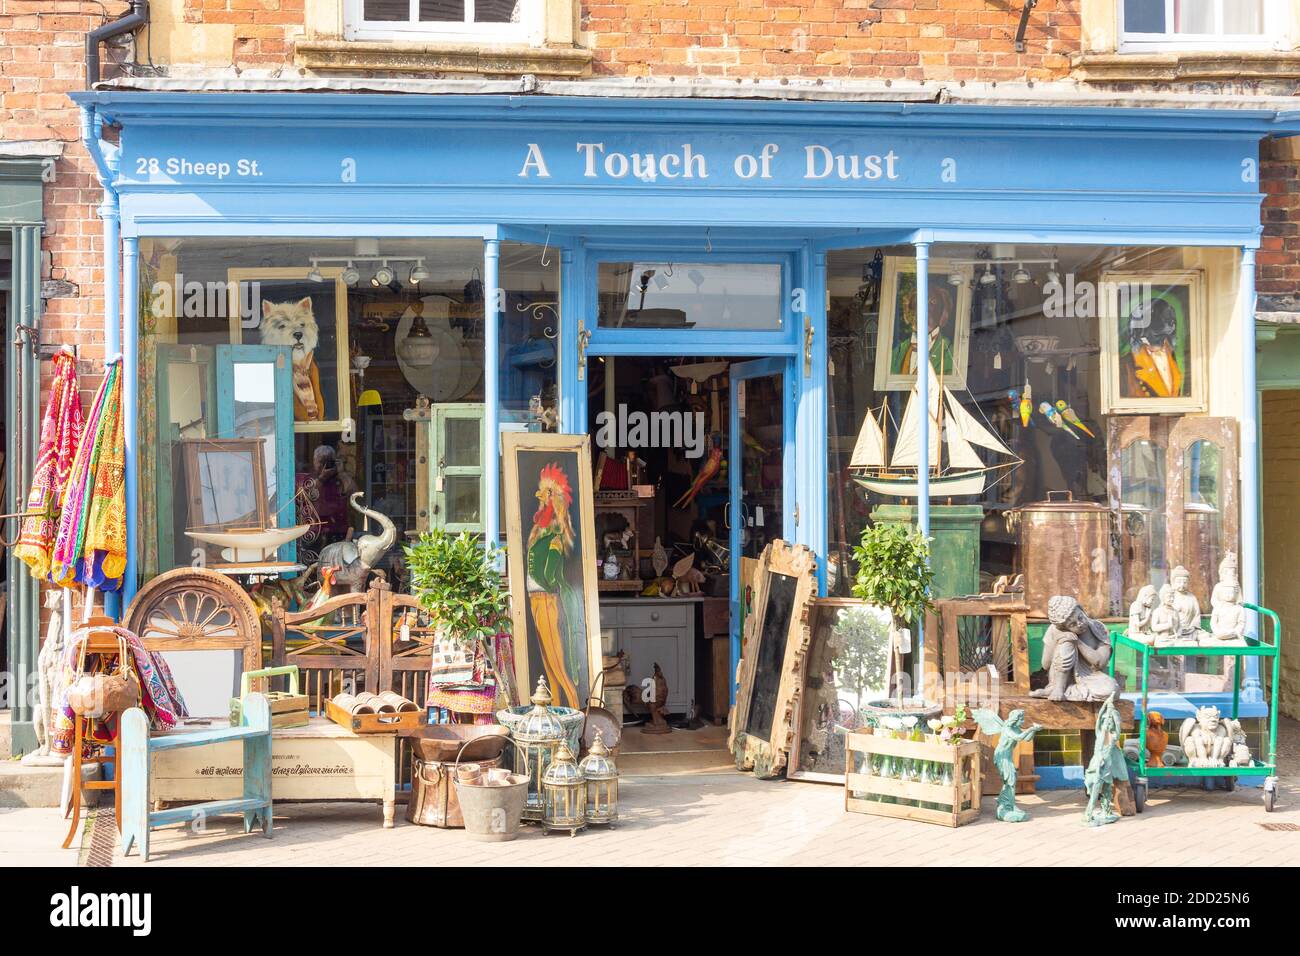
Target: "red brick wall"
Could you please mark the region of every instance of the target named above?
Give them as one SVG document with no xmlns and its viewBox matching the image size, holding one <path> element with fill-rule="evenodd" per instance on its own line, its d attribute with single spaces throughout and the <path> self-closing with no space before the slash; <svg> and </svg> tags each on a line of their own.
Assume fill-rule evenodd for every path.
<svg viewBox="0 0 1300 956">
<path fill-rule="evenodd" d="M 79 343 L 83 374 L 92 373 L 86 387 L 93 389 L 103 360 L 102 307 L 102 227 L 95 211 L 102 197 L 88 153 L 80 145 L 80 115 L 65 93 L 85 88 L 84 35 L 103 21 L 105 8 L 109 17 L 117 17 L 127 6 L 118 0 L 106 0 L 105 5 L 77 0 L 0 0 L 0 138 L 7 140 L 58 140 L 64 144 L 63 158 L 56 165 L 54 181 L 45 188 L 44 278 L 74 283 L 79 294 L 47 299 L 43 324 L 43 341 L 57 343 L 72 341 Z M 116 53 L 101 52 L 102 63 L 111 69 Z"/>
<path fill-rule="evenodd" d="M 1297 160 L 1290 157 L 1290 147 L 1283 142 L 1265 143 L 1261 156 L 1260 189 L 1265 195 L 1262 212 L 1264 232 L 1257 258 L 1257 290 L 1259 294 L 1273 296 L 1297 296 L 1300 292 L 1300 186 L 1297 182 Z"/>
<path fill-rule="evenodd" d="M 608 75 L 663 76 L 855 78 L 925 80 L 1042 81 L 1060 78 L 1068 72 L 1070 54 L 1080 49 L 1080 25 L 1077 0 L 1043 0 L 1031 14 L 1025 54 L 1013 51 L 1020 4 L 972 0 L 592 0 L 583 4 L 582 27 L 594 34 L 595 73 Z"/>
</svg>

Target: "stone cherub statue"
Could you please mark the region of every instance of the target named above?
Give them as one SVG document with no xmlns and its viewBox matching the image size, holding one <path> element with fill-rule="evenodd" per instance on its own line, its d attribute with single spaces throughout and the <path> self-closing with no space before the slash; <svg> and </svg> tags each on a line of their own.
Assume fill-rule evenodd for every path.
<svg viewBox="0 0 1300 956">
<path fill-rule="evenodd" d="M 977 709 L 971 714 L 984 734 L 1000 737 L 993 754 L 993 763 L 1002 780 L 1002 785 L 996 803 L 996 818 L 1003 822 L 1026 822 L 1029 818 L 1028 813 L 1015 805 L 1015 795 L 1017 773 L 1015 750 L 1018 744 L 1031 741 L 1036 733 L 1043 728 L 1037 723 L 1027 728 L 1023 727 L 1025 712 L 1022 708 L 1011 711 L 1005 723 L 993 710 Z"/>
<path fill-rule="evenodd" d="M 1083 820 L 1090 826 L 1102 826 L 1118 821 L 1121 816 L 1115 810 L 1115 794 L 1116 780 L 1127 780 L 1128 769 L 1120 744 L 1122 729 L 1120 716 L 1115 706 L 1115 695 L 1111 694 L 1098 711 L 1095 724 L 1095 745 L 1091 759 L 1085 771 L 1084 784 L 1089 797 Z"/>
<path fill-rule="evenodd" d="M 1142 586 L 1129 608 L 1128 638 L 1150 645 L 1155 639 L 1151 629 L 1151 622 L 1154 611 L 1159 602 L 1158 590 L 1152 585 Z"/>
<path fill-rule="evenodd" d="M 1074 597 L 1059 595 L 1049 599 L 1047 610 L 1049 625 L 1044 636 L 1041 667 L 1048 671 L 1048 686 L 1030 692 L 1031 697 L 1044 697 L 1054 701 L 1103 701 L 1118 690 L 1118 683 L 1106 673 L 1112 650 L 1109 635 L 1104 625 L 1088 616 Z"/>
<path fill-rule="evenodd" d="M 1216 642 L 1244 643 L 1246 624 L 1246 612 L 1243 606 L 1235 553 L 1228 552 L 1219 566 L 1217 582 L 1211 594 L 1211 605 L 1210 632 Z"/>
<path fill-rule="evenodd" d="M 1220 767 L 1239 757 L 1234 752 L 1237 745 L 1245 746 L 1245 736 L 1239 721 L 1229 718 L 1223 718 L 1218 708 L 1213 706 L 1198 707 L 1195 717 L 1185 718 L 1179 730 L 1179 741 L 1187 758 L 1189 767 Z M 1249 760 L 1249 750 L 1245 755 Z"/>
<path fill-rule="evenodd" d="M 1174 592 L 1173 603 L 1179 619 L 1179 637 L 1193 644 L 1197 643 L 1201 629 L 1201 611 L 1198 599 L 1190 590 L 1190 574 L 1185 567 L 1178 565 L 1170 572 L 1170 584 Z"/>
</svg>

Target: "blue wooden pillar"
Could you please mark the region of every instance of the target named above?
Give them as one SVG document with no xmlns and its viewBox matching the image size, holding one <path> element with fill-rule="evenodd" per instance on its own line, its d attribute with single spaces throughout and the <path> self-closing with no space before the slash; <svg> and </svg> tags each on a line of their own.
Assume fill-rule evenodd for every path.
<svg viewBox="0 0 1300 956">
<path fill-rule="evenodd" d="M 123 241 L 122 269 L 123 279 L 123 328 L 122 407 L 125 442 L 125 481 L 127 560 L 119 604 L 106 598 L 105 611 L 120 619 L 137 589 L 140 502 L 138 501 L 139 467 L 137 456 L 139 449 L 138 418 L 139 287 L 138 266 L 139 238 L 132 236 Z M 146 502 L 145 507 L 152 507 L 155 502 Z"/>
<path fill-rule="evenodd" d="M 1241 402 L 1240 411 L 1240 518 L 1241 538 L 1240 579 L 1243 601 L 1258 604 L 1260 597 L 1260 572 L 1261 524 L 1259 470 L 1259 434 L 1255 328 L 1256 295 L 1255 286 L 1256 257 L 1254 248 L 1244 247 L 1240 258 L 1239 321 Z M 1263 699 L 1258 657 L 1247 657 L 1245 661 L 1245 674 L 1242 687 L 1242 700 L 1260 703 Z M 1248 611 L 1251 628 L 1259 629 L 1258 615 Z"/>
<path fill-rule="evenodd" d="M 485 375 L 484 384 L 485 406 L 485 446 L 483 450 L 483 463 L 485 479 L 484 526 L 485 540 L 494 545 L 499 544 L 500 460 L 500 398 L 498 381 L 500 364 L 499 338 L 504 296 L 499 274 L 500 242 L 496 239 L 487 239 L 484 244 L 485 328 Z"/>
<path fill-rule="evenodd" d="M 930 242 L 915 242 L 916 272 L 916 354 L 918 358 L 917 390 L 918 408 L 918 479 L 917 512 L 918 528 L 927 539 L 930 533 L 929 462 L 928 455 L 931 423 L 929 413 L 929 371 L 918 368 L 921 362 L 929 363 L 928 296 L 928 270 Z M 916 644 L 915 651 L 918 675 L 925 675 L 924 621 L 922 617 L 916 621 Z"/>
</svg>

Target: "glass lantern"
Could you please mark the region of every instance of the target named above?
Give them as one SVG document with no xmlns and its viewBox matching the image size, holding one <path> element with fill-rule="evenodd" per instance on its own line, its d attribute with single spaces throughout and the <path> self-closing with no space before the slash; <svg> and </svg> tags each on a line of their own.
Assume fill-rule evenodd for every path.
<svg viewBox="0 0 1300 956">
<path fill-rule="evenodd" d="M 562 742 L 541 781 L 544 810 L 542 822 L 546 830 L 569 830 L 571 837 L 586 826 L 586 780 L 566 742 Z"/>
<path fill-rule="evenodd" d="M 579 763 L 579 768 L 586 780 L 586 820 L 588 824 L 612 824 L 616 822 L 618 813 L 618 784 L 619 772 L 603 741 L 601 733 L 597 731 L 588 755 Z"/>
<path fill-rule="evenodd" d="M 534 706 L 512 730 L 510 735 L 516 744 L 516 771 L 527 774 L 529 779 L 527 798 L 522 816 L 524 820 L 537 822 L 543 820 L 543 779 L 561 747 L 565 745 L 566 731 L 559 717 L 549 707 L 552 699 L 544 676 L 539 678 L 536 689 L 531 699 Z"/>
</svg>

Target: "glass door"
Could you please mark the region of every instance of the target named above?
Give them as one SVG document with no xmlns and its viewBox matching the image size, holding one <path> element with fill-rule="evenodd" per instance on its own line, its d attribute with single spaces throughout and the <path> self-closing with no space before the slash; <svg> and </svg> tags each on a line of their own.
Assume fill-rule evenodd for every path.
<svg viewBox="0 0 1300 956">
<path fill-rule="evenodd" d="M 727 512 L 731 561 L 730 575 L 731 635 L 730 674 L 734 676 L 740 655 L 743 613 L 746 606 L 748 582 L 744 573 L 770 540 L 784 537 L 784 488 L 787 435 L 786 409 L 787 361 L 778 357 L 732 364 L 730 372 L 729 450 L 728 454 L 729 502 Z M 734 705 L 735 687 L 731 682 L 731 701 Z"/>
</svg>

